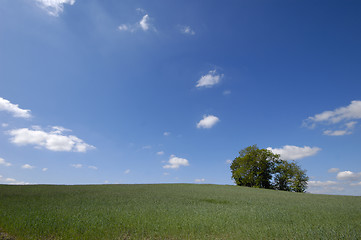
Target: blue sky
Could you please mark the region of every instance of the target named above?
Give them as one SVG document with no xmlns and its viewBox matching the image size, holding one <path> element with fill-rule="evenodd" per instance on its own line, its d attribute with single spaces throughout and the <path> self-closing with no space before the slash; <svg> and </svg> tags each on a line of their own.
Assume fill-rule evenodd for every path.
<svg viewBox="0 0 361 240">
<path fill-rule="evenodd" d="M 356 1 L 226 1 L 168 1 L 24 0 L 2 0 L 0 7 L 0 184 L 90 184 L 117 183 L 199 183 L 232 184 L 229 161 L 234 159 L 242 148 L 255 144 L 280 154 L 284 159 L 297 160 L 310 176 L 309 192 L 320 193 L 361 195 L 361 26 L 360 21 L 361 3 Z"/>
</svg>

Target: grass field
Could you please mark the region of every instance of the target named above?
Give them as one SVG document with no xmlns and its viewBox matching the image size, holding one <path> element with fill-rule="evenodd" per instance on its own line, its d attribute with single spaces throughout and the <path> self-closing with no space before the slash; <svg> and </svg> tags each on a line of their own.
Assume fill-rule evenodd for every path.
<svg viewBox="0 0 361 240">
<path fill-rule="evenodd" d="M 0 185 L 0 231 L 18 239 L 209 239 L 361 239 L 361 197 L 320 195 L 294 193 L 234 186 L 179 184 L 158 184 L 154 185 L 106 185 L 60 186 L 37 185 L 33 186 L 16 186 Z"/>
</svg>

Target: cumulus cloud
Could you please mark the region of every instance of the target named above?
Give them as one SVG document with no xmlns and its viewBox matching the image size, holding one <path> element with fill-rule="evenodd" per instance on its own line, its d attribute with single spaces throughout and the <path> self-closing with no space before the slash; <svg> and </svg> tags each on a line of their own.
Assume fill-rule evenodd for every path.
<svg viewBox="0 0 361 240">
<path fill-rule="evenodd" d="M 351 171 L 342 171 L 344 172 L 339 172 L 336 177 L 338 180 L 347 181 L 360 181 L 361 179 L 361 172 L 356 173 Z"/>
<path fill-rule="evenodd" d="M 195 31 L 190 28 L 192 27 L 188 26 L 181 26 L 181 30 L 180 28 L 181 33 L 189 35 L 195 35 Z"/>
<path fill-rule="evenodd" d="M 199 179 L 195 179 L 194 182 L 196 183 L 200 183 L 205 182 L 205 179 L 203 178 Z"/>
<path fill-rule="evenodd" d="M 197 124 L 197 128 L 212 128 L 216 123 L 220 121 L 219 118 L 213 115 L 204 115 L 202 120 L 200 120 Z"/>
<path fill-rule="evenodd" d="M 330 173 L 336 173 L 340 171 L 340 169 L 338 168 L 331 168 L 327 171 Z"/>
<path fill-rule="evenodd" d="M 19 108 L 18 104 L 14 104 L 10 102 L 10 101 L 0 97 L 0 111 L 5 111 L 11 113 L 14 117 L 21 118 L 29 118 L 31 117 L 30 110 L 26 109 L 23 109 Z M 5 127 L 8 125 L 3 125 L 1 126 Z"/>
<path fill-rule="evenodd" d="M 2 158 L 0 158 L 0 165 L 2 165 L 8 167 L 12 165 L 11 163 L 7 162 Z"/>
<path fill-rule="evenodd" d="M 13 137 L 9 140 L 13 143 L 20 146 L 29 145 L 33 145 L 37 148 L 45 148 L 52 151 L 62 151 L 71 152 L 69 151 L 78 152 L 86 152 L 87 150 L 94 149 L 95 147 L 86 143 L 81 139 L 73 135 L 64 135 L 63 132 L 66 131 L 71 131 L 62 127 L 54 126 L 51 131 L 47 132 L 38 128 L 32 129 L 27 128 L 23 128 L 11 130 L 7 133 Z"/>
<path fill-rule="evenodd" d="M 134 24 L 121 24 L 118 26 L 118 30 L 121 31 L 125 31 L 134 32 L 140 29 L 141 30 L 146 31 L 151 30 L 151 29 L 155 31 L 155 29 L 151 23 L 151 20 L 148 14 L 145 14 L 140 21 Z M 144 9 L 143 11 L 145 12 Z"/>
<path fill-rule="evenodd" d="M 287 145 L 286 145 L 282 148 L 274 148 L 274 149 L 270 147 L 266 148 L 276 154 L 278 154 L 280 155 L 282 159 L 289 160 L 293 160 L 302 159 L 302 158 L 311 156 L 317 154 L 321 149 L 317 147 L 312 147 L 306 146 L 302 147 Z"/>
<path fill-rule="evenodd" d="M 21 166 L 21 168 L 26 169 L 31 169 L 35 168 L 35 167 L 29 164 L 25 164 Z"/>
<path fill-rule="evenodd" d="M 74 168 L 81 168 L 84 166 L 81 164 L 71 164 L 70 166 Z"/>
<path fill-rule="evenodd" d="M 75 0 L 36 0 L 39 6 L 46 11 L 49 15 L 57 17 L 61 13 L 64 11 L 64 4 L 66 4 L 73 5 L 75 2 Z"/>
<path fill-rule="evenodd" d="M 4 182 L 11 185 L 29 185 L 30 183 L 22 181 L 17 181 L 16 179 L 12 178 L 2 178 L 4 177 L 0 175 L 0 182 Z"/>
<path fill-rule="evenodd" d="M 207 87 L 207 88 L 211 87 L 216 84 L 218 84 L 223 77 L 223 74 L 217 74 L 216 70 L 212 70 L 208 72 L 208 74 L 202 76 L 198 81 L 196 87 Z"/>
<path fill-rule="evenodd" d="M 187 159 L 183 158 L 176 157 L 175 155 L 171 155 L 168 162 L 167 163 L 169 164 L 164 165 L 163 168 L 168 169 L 177 169 L 182 166 L 189 166 L 189 163 Z"/>
<path fill-rule="evenodd" d="M 336 126 L 336 128 L 342 128 L 340 129 L 332 129 L 324 130 L 323 133 L 324 135 L 333 136 L 340 136 L 352 134 L 354 128 L 359 121 L 349 121 L 352 120 L 357 120 L 361 119 L 361 100 L 354 100 L 347 106 L 338 108 L 334 110 L 330 111 L 326 111 L 307 118 L 303 123 L 303 125 L 308 127 L 313 128 L 318 124 L 324 124 Z"/>
<path fill-rule="evenodd" d="M 308 186 L 311 187 L 325 187 L 337 185 L 338 183 L 334 181 L 308 181 Z"/>
</svg>

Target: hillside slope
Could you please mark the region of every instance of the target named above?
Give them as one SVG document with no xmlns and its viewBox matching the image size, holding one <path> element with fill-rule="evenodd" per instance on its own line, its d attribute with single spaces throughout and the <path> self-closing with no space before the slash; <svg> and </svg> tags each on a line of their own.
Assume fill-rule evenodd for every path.
<svg viewBox="0 0 361 240">
<path fill-rule="evenodd" d="M 16 186 L 0 185 L 0 229 L 17 239 L 361 239 L 361 197 L 320 195 L 296 193 L 232 186 L 181 184 L 156 184 L 154 185 L 101 185 L 67 186 L 42 185 L 34 186 Z"/>
</svg>

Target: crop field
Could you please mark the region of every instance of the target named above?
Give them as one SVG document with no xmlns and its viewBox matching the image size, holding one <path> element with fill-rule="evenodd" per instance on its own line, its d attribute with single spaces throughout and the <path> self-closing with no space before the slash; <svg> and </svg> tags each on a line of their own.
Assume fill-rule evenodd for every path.
<svg viewBox="0 0 361 240">
<path fill-rule="evenodd" d="M 321 195 L 296 193 L 232 186 L 181 184 L 156 184 L 152 185 L 98 185 L 66 186 L 50 185 L 16 186 L 0 185 L 0 239 L 209 239 L 361 239 L 361 197 Z"/>
</svg>

